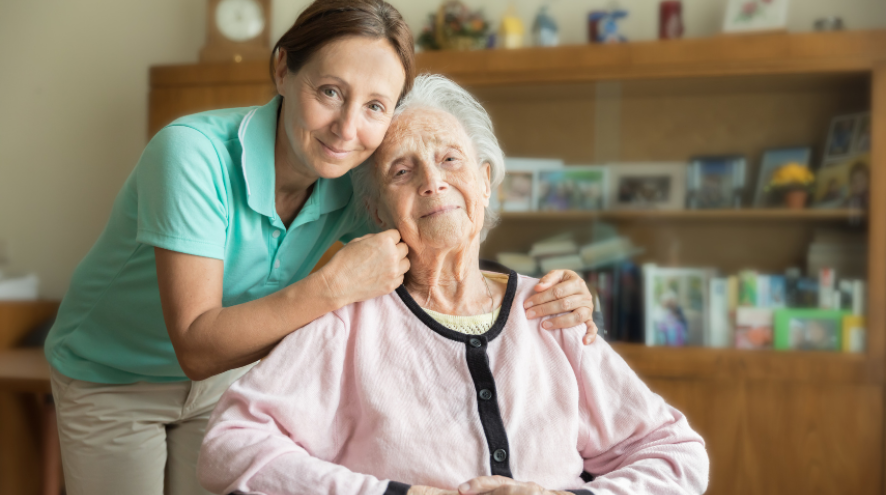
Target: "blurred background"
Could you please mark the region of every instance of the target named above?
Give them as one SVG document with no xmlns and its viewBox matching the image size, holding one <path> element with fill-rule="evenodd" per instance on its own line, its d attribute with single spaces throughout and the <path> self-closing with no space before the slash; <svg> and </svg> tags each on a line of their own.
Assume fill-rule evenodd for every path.
<svg viewBox="0 0 886 495">
<path fill-rule="evenodd" d="M 711 493 L 884 493 L 883 391 L 886 336 L 886 172 L 886 0 L 756 0 L 488 1 L 388 0 L 401 11 L 417 38 L 419 70 L 445 73 L 477 95 L 490 113 L 508 160 L 508 174 L 496 197 L 503 221 L 483 246 L 483 255 L 531 276 L 557 267 L 581 272 L 599 298 L 610 341 L 654 390 L 683 411 L 708 442 L 712 460 Z M 0 348 L 19 346 L 52 315 L 76 267 L 103 229 L 115 197 L 152 134 L 178 116 L 213 108 L 265 104 L 272 94 L 265 55 L 309 1 L 262 0 L 268 18 L 256 56 L 242 56 L 213 23 L 216 0 L 154 0 L 148 3 L 99 0 L 1 0 L 0 5 L 0 267 Z M 0 489 L 10 493 L 58 492 L 57 458 L 53 458 L 52 419 L 40 362 L 0 353 Z"/>
</svg>

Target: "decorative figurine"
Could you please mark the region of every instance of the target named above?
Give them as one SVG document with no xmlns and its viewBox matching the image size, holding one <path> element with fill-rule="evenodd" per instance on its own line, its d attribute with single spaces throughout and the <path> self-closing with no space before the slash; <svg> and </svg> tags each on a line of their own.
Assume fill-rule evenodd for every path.
<svg viewBox="0 0 886 495">
<path fill-rule="evenodd" d="M 665 0 L 660 3 L 659 22 L 659 39 L 677 39 L 682 37 L 684 29 L 682 19 L 682 3 L 678 0 Z"/>
<path fill-rule="evenodd" d="M 615 8 L 608 11 L 596 11 L 589 14 L 589 27 L 594 23 L 596 34 L 595 41 L 599 43 L 618 43 L 627 41 L 625 37 L 618 32 L 618 26 L 617 21 L 627 16 L 627 11 Z"/>
<path fill-rule="evenodd" d="M 511 3 L 502 20 L 500 29 L 498 35 L 498 43 L 500 48 L 510 49 L 523 47 L 525 30 L 522 22 L 517 14 L 515 6 Z"/>
<path fill-rule="evenodd" d="M 538 13 L 535 18 L 533 26 L 533 40 L 535 46 L 557 46 L 559 43 L 559 32 L 558 27 L 552 16 L 548 14 L 548 5 L 542 5 Z"/>
</svg>

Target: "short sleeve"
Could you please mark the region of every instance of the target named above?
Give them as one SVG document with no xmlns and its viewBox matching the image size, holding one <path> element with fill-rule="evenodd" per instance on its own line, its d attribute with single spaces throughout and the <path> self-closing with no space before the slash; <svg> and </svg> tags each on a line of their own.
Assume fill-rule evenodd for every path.
<svg viewBox="0 0 886 495">
<path fill-rule="evenodd" d="M 138 217 L 137 242 L 183 253 L 219 259 L 224 259 L 228 219 L 226 184 L 223 164 L 210 139 L 202 133 L 188 126 L 174 125 L 162 129 L 148 144 L 136 168 L 138 203 Z"/>
</svg>

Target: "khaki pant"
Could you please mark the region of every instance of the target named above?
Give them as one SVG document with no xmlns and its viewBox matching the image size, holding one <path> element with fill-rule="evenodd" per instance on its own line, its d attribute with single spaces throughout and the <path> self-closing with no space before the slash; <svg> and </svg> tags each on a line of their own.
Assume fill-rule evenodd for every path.
<svg viewBox="0 0 886 495">
<path fill-rule="evenodd" d="M 106 385 L 72 379 L 53 369 L 51 382 L 56 408 L 67 495 L 201 495 L 209 493 L 199 485 L 196 475 L 197 458 L 210 414 L 224 391 L 250 369 L 251 365 L 223 373 L 200 382 L 188 381 L 156 384 L 143 382 L 126 385 Z"/>
</svg>

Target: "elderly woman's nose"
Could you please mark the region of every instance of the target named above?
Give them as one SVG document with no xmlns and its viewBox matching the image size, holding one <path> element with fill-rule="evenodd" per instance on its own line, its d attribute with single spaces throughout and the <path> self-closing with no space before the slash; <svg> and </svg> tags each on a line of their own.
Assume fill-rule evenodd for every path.
<svg viewBox="0 0 886 495">
<path fill-rule="evenodd" d="M 448 187 L 441 172 L 436 167 L 430 166 L 421 167 L 423 174 L 423 181 L 421 187 L 422 195 L 428 196 L 445 191 Z"/>
<path fill-rule="evenodd" d="M 351 105 L 344 105 L 341 108 L 337 117 L 331 127 L 332 132 L 343 140 L 348 141 L 355 139 L 357 134 L 358 120 L 358 109 Z"/>
</svg>

